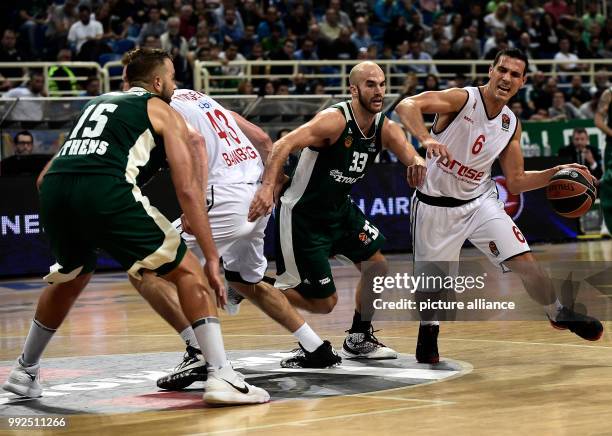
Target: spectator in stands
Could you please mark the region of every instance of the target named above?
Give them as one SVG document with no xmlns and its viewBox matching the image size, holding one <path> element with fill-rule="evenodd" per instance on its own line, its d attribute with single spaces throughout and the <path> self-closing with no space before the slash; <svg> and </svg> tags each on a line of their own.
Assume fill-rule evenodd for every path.
<svg viewBox="0 0 612 436">
<path fill-rule="evenodd" d="M 566 91 L 567 100 L 577 108 L 578 108 L 584 103 L 590 100 L 591 96 L 589 92 L 583 87 L 582 78 L 580 75 L 577 74 L 572 76 L 571 81 L 571 87 Z"/>
<path fill-rule="evenodd" d="M 46 97 L 47 95 L 44 89 L 44 77 L 42 72 L 38 71 L 31 71 L 29 80 L 26 85 L 11 89 L 3 96 L 6 98 L 20 98 L 24 97 L 31 98 Z M 41 121 L 43 118 L 43 113 L 41 103 L 36 101 L 22 101 L 17 104 L 9 115 L 11 120 L 20 121 Z"/>
<path fill-rule="evenodd" d="M 258 95 L 260 96 L 273 95 L 275 94 L 275 88 L 274 83 L 270 80 L 266 80 L 264 84 L 259 89 Z"/>
<path fill-rule="evenodd" d="M 602 91 L 598 91 L 592 95 L 591 99 L 580 106 L 578 110 L 579 112 L 580 118 L 585 119 L 594 119 L 597 108 L 598 103 L 602 93 Z"/>
<path fill-rule="evenodd" d="M 286 26 L 288 31 L 290 35 L 296 38 L 300 38 L 308 32 L 308 28 L 311 20 L 311 16 L 307 15 L 305 7 L 303 3 L 299 3 L 294 5 L 289 16 L 286 20 Z"/>
<path fill-rule="evenodd" d="M 10 29 L 4 30 L 2 38 L 0 42 L 0 62 L 12 62 L 14 63 L 23 61 L 22 57 L 16 48 L 15 49 L 17 37 L 14 31 Z M 0 68 L 0 75 L 4 79 L 1 83 L 0 90 L 4 91 L 9 89 L 19 82 L 24 73 L 24 69 L 17 67 L 7 67 L 3 68 Z M 17 81 L 10 81 L 7 79 L 14 79 L 16 78 L 20 79 Z"/>
<path fill-rule="evenodd" d="M 155 36 L 156 35 L 148 35 L 145 39 L 142 46 L 146 48 L 154 48 L 161 49 L 162 47 L 160 38 Z"/>
<path fill-rule="evenodd" d="M 594 84 L 589 90 L 592 95 L 599 91 L 603 92 L 604 91 L 612 86 L 609 80 L 608 75 L 608 71 L 602 70 L 596 72 L 594 78 Z"/>
<path fill-rule="evenodd" d="M 351 40 L 358 49 L 363 48 L 367 48 L 374 42 L 369 32 L 368 27 L 368 21 L 366 16 L 360 16 L 355 19 L 355 30 L 351 36 Z"/>
<path fill-rule="evenodd" d="M 394 17 L 396 17 L 394 8 L 395 4 L 395 0 L 377 0 L 374 7 L 374 12 L 376 20 L 383 25 L 389 25 Z"/>
<path fill-rule="evenodd" d="M 469 48 L 474 53 L 476 57 L 473 59 L 480 59 L 482 51 L 481 49 L 480 40 L 478 36 L 478 31 L 476 26 L 472 25 L 467 28 L 464 35 L 456 41 L 453 45 L 453 50 L 458 53 L 465 51 Z"/>
<path fill-rule="evenodd" d="M 566 78 L 570 72 L 574 72 L 583 70 L 584 66 L 578 64 L 577 62 L 579 59 L 577 55 L 570 52 L 570 40 L 567 38 L 562 38 L 559 42 L 559 52 L 555 53 L 554 60 L 561 61 L 568 61 L 569 63 L 560 64 L 556 65 L 556 71 L 558 71 L 561 78 Z"/>
<path fill-rule="evenodd" d="M 33 151 L 34 143 L 34 139 L 32 134 L 29 131 L 25 130 L 21 131 L 15 135 L 13 145 L 14 151 L 14 155 L 20 156 L 27 155 L 31 155 Z"/>
<path fill-rule="evenodd" d="M 143 26 L 140 32 L 138 41 L 140 45 L 144 45 L 146 37 L 150 35 L 153 35 L 159 38 L 165 32 L 167 28 L 166 21 L 161 19 L 161 12 L 158 6 L 154 4 L 149 10 L 148 16 L 148 20 Z"/>
<path fill-rule="evenodd" d="M 196 31 L 197 22 L 197 18 L 194 14 L 193 8 L 191 4 L 186 4 L 181 7 L 180 12 L 180 19 L 179 34 L 183 37 L 188 41 L 195 35 Z"/>
<path fill-rule="evenodd" d="M 328 8 L 325 14 L 324 20 L 322 20 L 320 24 L 320 28 L 322 35 L 328 39 L 328 40 L 333 41 L 338 38 L 342 29 L 346 29 L 346 27 L 341 24 L 340 21 L 338 12 L 334 9 Z"/>
<path fill-rule="evenodd" d="M 246 59 L 243 55 L 239 53 L 237 44 L 232 43 L 227 46 L 226 50 L 219 54 L 219 59 L 223 65 L 221 68 L 222 74 L 226 76 L 242 76 L 244 73 L 244 65 L 230 65 L 230 62 L 235 61 L 245 61 Z M 236 87 L 240 83 L 238 79 L 233 78 L 226 81 L 225 83 L 225 87 Z"/>
<path fill-rule="evenodd" d="M 521 32 L 526 32 L 529 36 L 531 47 L 533 49 L 539 48 L 539 44 L 540 34 L 539 30 L 536 24 L 536 19 L 534 13 L 531 11 L 526 11 L 523 16 L 523 22 L 521 28 Z"/>
<path fill-rule="evenodd" d="M 129 27 L 133 22 L 133 19 L 129 16 L 122 22 L 120 17 L 111 14 L 111 7 L 109 3 L 101 3 L 94 15 L 96 20 L 102 25 L 103 30 L 102 41 L 112 41 L 125 39 L 128 33 Z"/>
<path fill-rule="evenodd" d="M 237 21 L 237 13 L 236 9 L 227 7 L 224 10 L 224 23 L 219 28 L 219 32 L 220 38 L 223 44 L 235 43 L 239 43 L 244 35 L 244 28 L 240 27 Z"/>
<path fill-rule="evenodd" d="M 572 104 L 565 101 L 565 94 L 561 91 L 556 91 L 553 96 L 552 104 L 548 111 L 549 117 L 555 120 L 565 120 L 578 119 L 579 115 L 578 111 Z"/>
<path fill-rule="evenodd" d="M 180 35 L 179 31 L 180 29 L 180 19 L 177 17 L 171 17 L 167 20 L 166 27 L 166 32 L 161 35 L 160 39 L 163 51 L 164 50 L 171 53 L 174 57 L 179 56 L 185 58 L 188 52 L 188 44 L 186 38 Z"/>
<path fill-rule="evenodd" d="M 285 39 L 282 35 L 282 31 L 281 26 L 273 25 L 270 35 L 265 37 L 261 40 L 262 46 L 265 52 L 269 54 L 277 51 L 281 49 L 284 43 Z"/>
<path fill-rule="evenodd" d="M 454 13 L 451 17 L 449 24 L 443 28 L 444 33 L 444 37 L 448 38 L 451 42 L 454 42 L 462 36 L 463 36 L 465 26 L 464 25 L 463 16 L 459 13 Z M 434 26 L 432 26 L 432 34 L 434 31 Z"/>
<path fill-rule="evenodd" d="M 293 79 L 292 87 L 290 90 L 291 93 L 297 95 L 303 95 L 308 93 L 308 82 L 305 77 L 303 73 L 298 73 Z"/>
<path fill-rule="evenodd" d="M 276 87 L 275 88 L 275 95 L 290 95 L 289 88 L 289 82 L 287 79 L 283 79 L 278 82 Z"/>
<path fill-rule="evenodd" d="M 473 49 L 474 41 L 470 35 L 466 35 L 460 39 L 461 45 L 455 52 L 455 58 L 463 60 L 475 60 L 479 59 L 477 52 Z M 466 75 L 471 74 L 471 68 L 468 66 L 457 66 L 455 71 Z"/>
<path fill-rule="evenodd" d="M 48 87 L 50 96 L 76 96 L 79 91 L 79 87 L 75 72 L 71 68 L 66 65 L 59 64 L 49 68 L 48 73 Z M 60 50 L 57 56 L 57 61 L 61 63 L 70 62 L 72 59 L 72 52 L 68 49 L 65 48 Z M 67 80 L 55 80 L 59 78 Z"/>
<path fill-rule="evenodd" d="M 585 128 L 580 127 L 574 129 L 571 140 L 571 144 L 558 150 L 558 157 L 565 157 L 570 159 L 571 163 L 576 163 L 587 166 L 594 177 L 599 179 L 603 176 L 601 155 L 597 147 L 591 146 L 589 143 L 589 137 Z"/>
<path fill-rule="evenodd" d="M 431 57 L 435 60 L 453 60 L 457 59 L 451 49 L 451 41 L 447 38 L 442 38 L 439 43 L 436 53 Z M 439 74 L 453 74 L 456 70 L 456 66 L 450 65 L 437 65 L 436 68 Z"/>
<path fill-rule="evenodd" d="M 261 43 L 256 43 L 253 47 L 250 56 L 248 56 L 248 61 L 262 61 L 267 59 L 264 52 L 263 47 Z M 254 75 L 264 75 L 267 71 L 266 66 L 261 65 L 257 66 L 252 64 L 251 69 L 251 73 Z M 261 90 L 265 84 L 265 79 L 253 79 L 253 86 L 258 89 Z"/>
<path fill-rule="evenodd" d="M 559 40 L 559 36 L 556 31 L 557 23 L 553 15 L 549 13 L 544 13 L 540 18 L 538 27 L 540 31 L 539 48 L 540 46 L 540 57 L 547 58 L 552 58 L 558 49 Z"/>
<path fill-rule="evenodd" d="M 468 32 L 473 39 L 479 40 L 485 37 L 487 25 L 484 22 L 484 14 L 482 5 L 478 2 L 470 2 L 469 8 L 469 12 L 464 20 L 466 29 L 473 27 L 475 29 L 475 33 Z"/>
<path fill-rule="evenodd" d="M 79 95 L 81 96 L 90 97 L 94 97 L 100 95 L 100 81 L 98 77 L 94 76 L 89 76 L 85 84 L 85 90 Z"/>
<path fill-rule="evenodd" d="M 554 93 L 559 91 L 556 78 L 552 77 L 549 77 L 542 82 L 541 86 L 536 86 L 535 83 L 530 95 L 530 101 L 533 105 L 532 109 L 536 113 L 540 110 L 544 110 L 547 114 L 549 109 L 552 105 Z"/>
<path fill-rule="evenodd" d="M 77 7 L 80 0 L 66 0 L 63 5 L 53 3 L 48 9 L 48 14 L 45 35 L 47 55 L 53 57 L 58 50 L 66 45 L 68 32 L 70 28 L 78 19 L 78 12 Z"/>
<path fill-rule="evenodd" d="M 423 91 L 438 91 L 440 90 L 439 81 L 438 77 L 434 74 L 429 73 L 426 77 L 423 88 Z"/>
<path fill-rule="evenodd" d="M 218 45 L 219 41 L 212 35 L 211 35 L 209 26 L 206 20 L 203 20 L 198 23 L 196 30 L 196 34 L 188 41 L 189 49 L 193 51 L 202 46 L 206 42 L 213 45 Z"/>
<path fill-rule="evenodd" d="M 529 113 L 525 110 L 525 106 L 521 100 L 514 100 L 510 105 L 511 110 L 519 120 L 524 121 L 529 119 Z"/>
<path fill-rule="evenodd" d="M 284 24 L 280 18 L 277 8 L 273 6 L 269 6 L 266 11 L 265 19 L 260 22 L 257 28 L 257 34 L 260 41 L 263 41 L 264 38 L 271 36 L 272 32 L 275 27 L 280 30 L 281 35 L 285 35 L 285 29 Z"/>
<path fill-rule="evenodd" d="M 549 14 L 553 16 L 557 22 L 560 20 L 563 15 L 567 15 L 569 11 L 568 6 L 566 2 L 562 0 L 552 0 L 544 3 L 544 11 Z"/>
<path fill-rule="evenodd" d="M 288 61 L 295 60 L 294 56 L 295 50 L 295 42 L 290 39 L 286 39 L 283 44 L 282 49 L 276 51 L 270 54 L 270 60 L 277 60 Z M 294 70 L 292 65 L 288 65 L 284 66 L 273 66 L 269 72 L 273 75 L 288 75 L 293 74 Z"/>
<path fill-rule="evenodd" d="M 95 20 L 91 19 L 91 8 L 85 4 L 81 4 L 79 7 L 79 21 L 75 22 L 70 28 L 68 35 L 68 42 L 74 47 L 76 52 L 79 53 L 84 43 L 91 40 L 100 40 L 104 34 L 102 24 Z"/>
<path fill-rule="evenodd" d="M 343 27 L 340 32 L 339 37 L 331 43 L 330 47 L 330 51 L 333 55 L 333 59 L 343 60 L 347 60 L 356 59 L 358 54 L 358 49 L 354 44 L 351 39 L 351 31 L 347 28 Z"/>
<path fill-rule="evenodd" d="M 411 41 L 411 35 L 407 28 L 406 20 L 402 15 L 398 15 L 393 17 L 391 21 L 384 31 L 383 39 L 384 45 L 390 47 L 394 50 L 401 44 L 405 41 Z"/>
<path fill-rule="evenodd" d="M 499 30 L 506 32 L 506 28 L 511 18 L 511 13 L 509 5 L 506 3 L 500 3 L 497 7 L 495 11 L 489 14 L 484 17 L 484 22 L 487 27 L 492 31 Z"/>
<path fill-rule="evenodd" d="M 438 75 L 438 71 L 434 63 L 431 62 L 432 58 L 428 53 L 422 51 L 422 43 L 418 41 L 411 41 L 410 44 L 410 53 L 403 57 L 404 59 L 413 60 L 430 61 L 425 64 L 414 64 L 409 66 L 409 69 L 420 74 Z"/>
<path fill-rule="evenodd" d="M 520 35 L 516 47 L 526 54 L 526 55 L 530 61 L 536 58 L 538 43 L 533 43 L 531 37 L 529 33 L 524 30 Z M 529 72 L 533 72 L 537 71 L 537 67 L 534 64 L 530 63 L 529 68 Z"/>
<path fill-rule="evenodd" d="M 219 6 L 213 10 L 214 23 L 211 23 L 213 26 L 218 28 L 224 24 L 224 13 L 226 8 L 232 8 L 236 9 L 236 4 L 235 0 L 222 0 L 211 2 L 219 4 Z M 239 26 L 244 29 L 247 24 L 256 25 L 259 23 L 260 19 L 257 20 L 257 22 L 244 22 L 242 13 L 246 10 L 245 9 L 241 9 L 236 11 L 236 20 Z M 242 6 L 242 1 L 237 3 Z"/>
<path fill-rule="evenodd" d="M 317 95 L 323 95 L 327 94 L 327 92 L 324 83 L 321 81 L 316 81 L 312 89 L 312 94 Z"/>
<path fill-rule="evenodd" d="M 329 0 L 329 8 L 335 10 L 338 16 L 340 25 L 346 28 L 352 32 L 353 28 L 353 24 L 348 14 L 342 10 L 341 4 L 341 0 Z M 326 23 L 326 17 L 324 17 L 322 23 Z"/>
<path fill-rule="evenodd" d="M 423 50 L 433 56 L 438 49 L 440 42 L 443 38 L 446 38 L 443 25 L 438 18 L 433 24 L 431 29 L 431 33 L 423 42 Z M 443 19 L 443 16 L 439 17 Z"/>
<path fill-rule="evenodd" d="M 314 51 L 317 55 L 319 59 L 325 58 L 328 52 L 329 42 L 326 38 L 322 36 L 319 25 L 315 23 L 310 25 L 309 30 L 306 37 L 314 41 L 315 45 Z"/>
<path fill-rule="evenodd" d="M 315 44 L 313 40 L 309 37 L 305 37 L 302 42 L 301 48 L 294 53 L 294 60 L 304 61 L 311 60 L 311 61 L 320 60 L 315 50 Z M 312 74 L 317 72 L 319 68 L 310 66 L 300 65 L 299 67 L 299 71 L 304 74 Z"/>
<path fill-rule="evenodd" d="M 482 52 L 487 59 L 489 58 L 491 50 L 497 50 L 495 53 L 499 50 L 499 46 L 504 43 L 512 47 L 508 39 L 506 31 L 502 29 L 497 28 L 492 31 L 492 36 L 486 40 Z"/>
<path fill-rule="evenodd" d="M 254 93 L 254 88 L 253 84 L 249 81 L 248 80 L 244 80 L 239 83 L 238 88 L 238 94 L 243 95 L 253 95 Z"/>
<path fill-rule="evenodd" d="M 606 19 L 604 15 L 598 12 L 599 2 L 593 1 L 589 1 L 591 2 L 586 2 L 586 11 L 582 18 L 582 23 L 585 28 L 589 28 L 592 23 L 597 23 L 601 26 L 604 26 Z"/>
<path fill-rule="evenodd" d="M 238 16 L 242 18 L 243 23 L 245 27 L 249 25 L 254 26 L 257 30 L 257 27 L 264 17 L 259 5 L 255 0 L 245 0 L 244 2 L 240 2 L 238 6 L 239 10 Z"/>
<path fill-rule="evenodd" d="M 258 38 L 256 34 L 255 26 L 251 25 L 246 25 L 244 33 L 242 37 L 238 42 L 239 50 L 245 57 L 249 57 L 255 44 L 258 43 Z"/>
</svg>

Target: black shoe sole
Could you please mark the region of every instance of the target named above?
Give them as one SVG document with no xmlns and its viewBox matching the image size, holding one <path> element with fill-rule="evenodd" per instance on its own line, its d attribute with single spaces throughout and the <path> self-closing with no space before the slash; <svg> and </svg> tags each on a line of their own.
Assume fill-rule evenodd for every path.
<svg viewBox="0 0 612 436">
<path fill-rule="evenodd" d="M 602 337 L 604 332 L 603 329 L 597 334 L 599 335 L 592 337 L 586 337 L 578 335 L 576 332 L 572 332 L 581 338 L 589 341 L 593 341 L 593 342 L 598 340 Z M 552 327 L 558 330 L 569 330 L 569 327 L 556 323 L 553 321 L 549 319 L 549 321 Z"/>
</svg>

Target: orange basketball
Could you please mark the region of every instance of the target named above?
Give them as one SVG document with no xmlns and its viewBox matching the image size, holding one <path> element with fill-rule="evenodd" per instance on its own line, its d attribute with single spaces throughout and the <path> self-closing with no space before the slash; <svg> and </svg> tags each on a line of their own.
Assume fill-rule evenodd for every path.
<svg viewBox="0 0 612 436">
<path fill-rule="evenodd" d="M 596 188 L 592 181 L 591 175 L 586 171 L 573 168 L 559 170 L 551 179 L 546 189 L 546 195 L 554 211 L 565 218 L 576 218 L 582 216 L 590 209 L 596 198 Z"/>
</svg>

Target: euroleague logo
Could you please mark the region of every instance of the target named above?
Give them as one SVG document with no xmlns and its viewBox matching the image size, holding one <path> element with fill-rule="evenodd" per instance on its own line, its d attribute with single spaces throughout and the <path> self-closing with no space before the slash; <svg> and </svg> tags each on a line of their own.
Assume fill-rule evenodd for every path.
<svg viewBox="0 0 612 436">
<path fill-rule="evenodd" d="M 497 187 L 499 198 L 504 204 L 504 208 L 506 213 L 514 220 L 518 219 L 522 212 L 524 202 L 522 193 L 517 195 L 510 192 L 507 187 L 505 177 L 500 175 L 493 177 Z"/>
</svg>

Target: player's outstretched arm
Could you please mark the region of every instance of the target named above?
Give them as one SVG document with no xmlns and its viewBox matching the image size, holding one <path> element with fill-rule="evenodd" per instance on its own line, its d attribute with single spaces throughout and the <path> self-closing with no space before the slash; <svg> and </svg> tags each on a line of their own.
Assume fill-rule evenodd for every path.
<svg viewBox="0 0 612 436">
<path fill-rule="evenodd" d="M 259 153 L 265 163 L 273 145 L 272 140 L 266 132 L 258 126 L 250 122 L 237 113 L 232 111 L 231 113 L 241 131 L 243 132 Z"/>
<path fill-rule="evenodd" d="M 424 182 L 426 173 L 426 168 L 424 159 L 420 157 L 412 145 L 408 141 L 404 132 L 398 124 L 386 118 L 383 126 L 382 137 L 382 145 L 394 153 L 398 158 L 407 168 L 407 179 L 410 186 L 415 188 L 419 186 Z"/>
<path fill-rule="evenodd" d="M 546 186 L 554 174 L 558 171 L 564 168 L 578 168 L 589 172 L 585 166 L 577 164 L 569 164 L 559 165 L 549 169 L 540 171 L 524 171 L 524 161 L 520 145 L 520 141 L 522 130 L 520 123 L 518 124 L 515 134 L 508 145 L 502 152 L 499 157 L 500 164 L 504 175 L 506 179 L 506 184 L 509 191 L 514 194 L 541 188 Z"/>
<path fill-rule="evenodd" d="M 198 138 L 189 133 L 187 125 L 182 117 L 168 105 L 158 99 L 151 99 L 148 103 L 148 114 L 155 131 L 163 137 L 166 151 L 166 155 L 178 201 L 191 227 L 192 232 L 201 248 L 207 261 L 205 269 L 209 282 L 217 294 L 219 303 L 223 304 L 225 300 L 225 288 L 219 272 L 219 255 L 213 240 L 204 201 L 205 196 L 203 187 L 204 179 L 202 171 L 203 146 L 193 143 L 202 140 L 201 136 Z M 197 148 L 202 152 L 196 152 Z"/>
<path fill-rule="evenodd" d="M 415 96 L 405 98 L 398 104 L 395 110 L 398 115 L 403 126 L 409 131 L 411 135 L 417 138 L 422 145 L 427 148 L 427 154 L 429 158 L 440 156 L 452 160 L 452 157 L 448 151 L 446 146 L 433 139 L 425 125 L 423 117 L 424 113 L 430 114 L 434 113 L 441 114 L 446 114 L 459 112 L 465 103 L 468 97 L 468 91 L 458 88 L 453 88 L 443 91 L 430 91 L 419 94 Z"/>
<path fill-rule="evenodd" d="M 595 125 L 607 135 L 612 137 L 612 126 L 607 126 L 607 120 L 609 107 L 612 100 L 612 93 L 609 88 L 608 90 L 604 91 L 600 98 L 596 112 L 594 118 Z"/>
<path fill-rule="evenodd" d="M 264 172 L 262 184 L 255 195 L 250 206 L 248 220 L 252 221 L 272 211 L 274 187 L 282 174 L 282 168 L 290 153 L 308 147 L 322 147 L 335 142 L 341 134 L 345 124 L 344 118 L 337 109 L 326 109 L 318 114 L 310 121 L 299 127 L 274 143 L 272 150 L 267 160 L 266 168 Z"/>
</svg>

